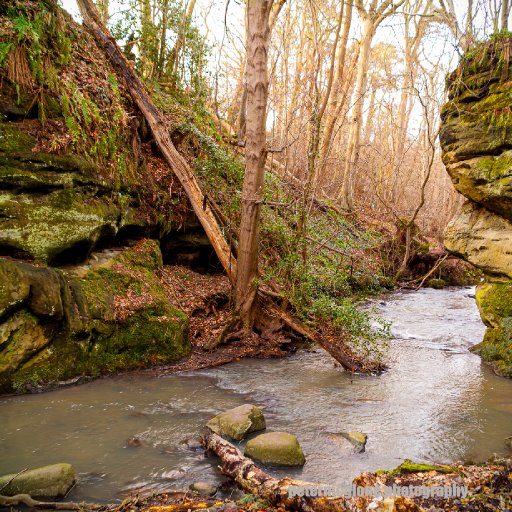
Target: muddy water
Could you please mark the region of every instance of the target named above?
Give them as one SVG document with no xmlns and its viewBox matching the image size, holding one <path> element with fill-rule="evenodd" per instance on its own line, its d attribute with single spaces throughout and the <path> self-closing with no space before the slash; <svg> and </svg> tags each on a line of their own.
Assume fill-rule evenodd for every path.
<svg viewBox="0 0 512 512">
<path fill-rule="evenodd" d="M 496 377 L 467 349 L 481 340 L 484 332 L 472 296 L 474 290 L 468 288 L 396 294 L 377 304 L 383 316 L 393 322 L 389 372 L 377 377 L 353 376 L 335 368 L 329 356 L 320 350 L 281 360 L 248 360 L 211 370 L 161 377 L 126 376 L 101 380 L 80 386 L 39 395 L 0 399 L 0 474 L 61 461 L 73 463 L 79 475 L 79 482 L 70 494 L 73 499 L 108 500 L 143 486 L 159 490 L 183 488 L 195 480 L 221 481 L 215 462 L 186 447 L 182 442 L 197 437 L 207 419 L 219 411 L 250 401 L 264 407 L 269 429 L 290 431 L 297 435 L 307 456 L 307 462 L 303 469 L 289 472 L 302 479 L 345 484 L 362 471 L 394 467 L 406 458 L 424 461 L 484 460 L 493 453 L 507 453 L 502 439 L 512 434 L 512 381 Z M 346 456 L 328 440 L 327 432 L 361 430 L 369 435 L 366 453 Z M 142 447 L 128 447 L 125 442 L 134 436 L 142 441 Z"/>
</svg>

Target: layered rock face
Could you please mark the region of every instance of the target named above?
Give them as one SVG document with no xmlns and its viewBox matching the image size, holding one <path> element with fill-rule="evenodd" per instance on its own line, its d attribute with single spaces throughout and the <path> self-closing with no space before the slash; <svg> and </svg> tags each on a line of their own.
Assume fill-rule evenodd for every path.
<svg viewBox="0 0 512 512">
<path fill-rule="evenodd" d="M 90 36 L 52 1 L 7 0 L 0 5 L 0 192 L 0 392 L 25 391 L 50 383 L 177 360 L 190 352 L 187 317 L 174 307 L 159 276 L 162 260 L 159 240 L 168 235 L 180 204 L 168 194 L 174 180 L 168 167 L 152 169 L 152 162 L 159 159 L 144 142 L 143 124 L 107 61 Z"/>
<path fill-rule="evenodd" d="M 96 376 L 106 373 L 174 361 L 188 354 L 191 348 L 188 336 L 188 318 L 172 306 L 158 275 L 162 262 L 158 242 L 153 240 L 141 240 L 133 248 L 95 252 L 89 263 L 60 269 L 38 266 L 0 258 L 0 316 L 0 393 L 29 391 L 39 385 L 64 381 L 79 376 Z"/>
<path fill-rule="evenodd" d="M 478 286 L 476 298 L 482 319 L 488 328 L 483 342 L 474 349 L 501 375 L 512 377 L 512 65 L 510 61 L 512 38 L 503 34 L 465 54 L 458 67 L 448 78 L 449 99 L 442 112 L 442 128 L 440 136 L 444 162 L 455 188 L 466 197 L 467 201 L 445 230 L 445 248 L 483 269 L 486 281 Z"/>
</svg>

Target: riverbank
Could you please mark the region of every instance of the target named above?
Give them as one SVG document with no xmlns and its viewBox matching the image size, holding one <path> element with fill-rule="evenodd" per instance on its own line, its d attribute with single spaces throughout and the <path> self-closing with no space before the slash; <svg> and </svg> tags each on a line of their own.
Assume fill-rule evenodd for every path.
<svg viewBox="0 0 512 512">
<path fill-rule="evenodd" d="M 320 498 L 310 490 L 304 498 L 296 500 L 301 510 L 340 512 L 372 511 L 385 512 L 459 511 L 463 512 L 506 511 L 512 507 L 512 459 L 502 459 L 479 465 L 463 465 L 438 467 L 414 464 L 404 464 L 389 472 L 364 473 L 353 480 L 352 487 L 367 490 L 369 496 L 341 498 L 332 495 Z M 234 488 L 231 494 L 239 497 L 223 498 L 216 495 L 203 495 L 194 491 L 174 491 L 147 496 L 127 495 L 121 504 L 110 505 L 70 503 L 69 509 L 122 512 L 186 512 L 197 510 L 212 512 L 236 512 L 240 511 L 283 512 L 290 509 L 283 505 L 272 503 L 261 497 L 249 494 L 240 495 Z M 12 499 L 0 496 L 0 511 L 23 503 L 27 498 L 20 497 Z M 45 503 L 34 508 L 56 508 Z M 400 496 L 386 496 L 386 490 L 390 490 Z M 225 484 L 224 496 L 229 489 L 229 484 Z M 318 484 L 318 489 L 326 489 L 326 485 Z M 380 489 L 382 494 L 373 495 L 376 489 Z"/>
<path fill-rule="evenodd" d="M 486 461 L 491 453 L 508 454 L 504 439 L 510 436 L 512 381 L 494 375 L 469 348 L 481 339 L 484 331 L 473 297 L 474 288 L 397 292 L 375 303 L 381 316 L 392 323 L 388 371 L 378 376 L 353 375 L 337 367 L 330 356 L 320 349 L 303 350 L 284 358 L 266 359 L 245 359 L 214 368 L 172 374 L 137 372 L 104 378 L 81 385 L 39 394 L 17 396 L 0 399 L 3 422 L 1 441 L 0 473 L 5 474 L 36 466 L 65 461 L 76 467 L 79 483 L 68 497 L 74 501 L 109 500 L 134 492 L 162 493 L 171 490 L 186 489 L 195 481 L 207 481 L 217 486 L 224 481 L 217 468 L 218 461 L 189 448 L 189 440 L 197 440 L 208 419 L 221 411 L 249 402 L 262 408 L 275 430 L 289 431 L 298 437 L 307 459 L 306 465 L 300 470 L 274 472 L 274 476 L 281 477 L 287 474 L 301 480 L 325 482 L 343 486 L 365 471 L 394 468 L 405 459 L 424 462 Z M 341 431 L 362 431 L 369 436 L 366 451 L 361 454 L 343 454 L 328 433 Z M 127 446 L 132 437 L 140 440 L 139 446 Z"/>
</svg>

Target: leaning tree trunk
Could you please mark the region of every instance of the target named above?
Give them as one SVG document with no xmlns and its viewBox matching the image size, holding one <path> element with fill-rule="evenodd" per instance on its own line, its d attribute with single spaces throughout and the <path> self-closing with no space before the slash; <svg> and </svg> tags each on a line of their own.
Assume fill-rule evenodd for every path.
<svg viewBox="0 0 512 512">
<path fill-rule="evenodd" d="M 165 119 L 155 106 L 145 89 L 114 40 L 102 23 L 92 0 L 77 0 L 86 24 L 98 43 L 104 50 L 119 74 L 123 78 L 132 97 L 147 121 L 162 155 L 180 181 L 220 261 L 233 284 L 235 283 L 237 272 L 237 262 L 219 227 L 213 209 L 215 202 L 210 204 L 201 190 L 198 182 L 191 168 L 175 148 L 166 129 Z M 291 329 L 319 344 L 327 351 L 346 369 L 353 371 L 374 371 L 380 369 L 373 366 L 367 367 L 348 353 L 342 340 L 333 343 L 318 336 L 308 327 L 303 325 L 273 303 L 271 298 L 277 294 L 263 286 L 259 294 L 267 309 L 273 314 L 277 316 Z M 255 210 L 260 208 L 261 189 L 255 187 L 256 196 L 245 194 L 245 214 L 253 214 Z M 254 296 L 257 291 L 253 286 L 257 273 L 257 239 L 251 234 L 246 243 L 251 258 L 256 258 L 256 274 L 247 281 Z M 253 157 L 262 150 L 261 165 L 265 164 L 264 138 L 265 134 L 264 128 L 258 143 L 250 146 L 252 153 L 252 164 L 259 171 L 260 160 Z M 253 91 L 256 100 L 262 94 L 261 85 L 257 83 Z M 247 235 L 252 227 L 258 228 L 253 216 L 249 218 Z M 262 115 L 255 106 L 254 116 Z M 254 181 L 252 181 L 248 192 L 253 192 Z M 257 183 L 263 183 L 261 176 Z M 245 279 L 252 274 L 245 273 Z M 254 273 L 254 264 L 251 268 Z"/>
<path fill-rule="evenodd" d="M 105 51 L 117 71 L 124 79 L 134 101 L 146 119 L 158 146 L 164 158 L 170 166 L 182 185 L 191 203 L 195 213 L 206 233 L 222 265 L 233 283 L 236 275 L 236 261 L 233 257 L 229 246 L 223 235 L 212 210 L 208 204 L 207 198 L 201 190 L 193 171 L 185 160 L 178 152 L 172 142 L 163 116 L 153 103 L 143 84 L 136 75 L 118 46 L 102 22 L 92 0 L 78 0 L 78 4 L 86 25 L 90 30 L 99 44 Z"/>
<path fill-rule="evenodd" d="M 252 329 L 255 315 L 257 292 L 256 280 L 258 276 L 259 231 L 264 182 L 264 169 L 267 155 L 266 144 L 266 115 L 268 91 L 267 61 L 270 35 L 269 18 L 273 0 L 249 0 L 247 4 L 246 43 L 247 52 L 246 71 L 246 89 L 247 93 L 246 114 L 245 175 L 242 193 L 241 218 L 238 252 L 238 267 L 235 294 L 235 305 L 246 330 Z"/>
</svg>

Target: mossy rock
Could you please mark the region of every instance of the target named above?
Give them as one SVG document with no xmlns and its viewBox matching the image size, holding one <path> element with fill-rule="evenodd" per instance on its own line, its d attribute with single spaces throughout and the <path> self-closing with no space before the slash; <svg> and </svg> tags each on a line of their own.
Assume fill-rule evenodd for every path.
<svg viewBox="0 0 512 512">
<path fill-rule="evenodd" d="M 15 474 L 0 476 L 0 488 L 4 496 L 13 496 L 19 494 L 27 494 L 36 499 L 57 499 L 65 496 L 75 483 L 75 473 L 73 468 L 70 464 L 64 463 L 59 463 Z"/>
<path fill-rule="evenodd" d="M 378 474 L 386 474 L 390 476 L 398 476 L 406 474 L 417 473 L 422 473 L 434 471 L 440 473 L 447 474 L 460 473 L 460 469 L 453 467 L 419 463 L 415 463 L 408 459 L 405 460 L 405 461 L 394 469 L 389 471 L 385 470 L 380 470 L 375 473 Z"/>
<path fill-rule="evenodd" d="M 476 290 L 476 300 L 482 320 L 487 326 L 495 328 L 500 326 L 503 318 L 508 317 L 512 317 L 512 280 L 505 282 L 487 282 L 479 284 Z"/>
<path fill-rule="evenodd" d="M 430 279 L 428 282 L 428 286 L 435 289 L 444 289 L 446 286 L 446 281 L 443 279 L 437 278 L 433 278 L 435 279 Z"/>
<path fill-rule="evenodd" d="M 50 338 L 45 328 L 40 323 L 37 317 L 25 310 L 17 312 L 12 316 L 0 325 L 0 376 L 10 373 L 18 368 L 50 343 Z"/>
<path fill-rule="evenodd" d="M 261 434 L 248 441 L 244 451 L 244 455 L 251 458 L 256 461 L 265 464 L 269 464 L 293 466 L 301 466 L 305 464 L 305 456 L 295 435 L 284 432 L 268 432 L 270 433 Z"/>
<path fill-rule="evenodd" d="M 489 364 L 497 374 L 505 377 L 512 378 L 512 315 L 502 319 L 499 327 L 488 327 L 484 336 L 484 340 L 479 344 L 475 346 L 472 350 L 481 356 L 483 360 Z"/>
<path fill-rule="evenodd" d="M 510 110 L 510 94 L 512 89 L 509 78 L 512 72 L 512 67 L 507 55 L 510 45 L 510 35 L 505 35 L 480 44 L 463 56 L 457 68 L 450 76 L 448 82 L 449 100 L 442 109 L 442 126 L 440 137 L 443 153 L 442 157 L 456 189 L 469 199 L 512 221 L 512 152 L 510 148 L 512 144 L 512 114 Z"/>
<path fill-rule="evenodd" d="M 339 448 L 347 455 L 355 452 L 357 453 L 361 453 L 365 451 L 367 440 L 367 435 L 361 432 L 354 431 L 345 432 L 335 433 L 331 432 L 327 433 L 327 437 Z"/>
<path fill-rule="evenodd" d="M 266 429 L 266 424 L 265 419 L 260 409 L 256 406 L 249 404 L 245 404 L 219 414 L 207 422 L 207 427 L 214 432 L 220 435 L 227 436 L 236 440 L 242 440 L 250 433 Z"/>
<path fill-rule="evenodd" d="M 148 209 L 141 213 L 138 198 L 126 191 L 121 192 L 114 183 L 109 183 L 102 179 L 100 170 L 87 159 L 71 152 L 64 155 L 56 155 L 34 150 L 36 146 L 36 140 L 15 123 L 0 123 L 0 244 L 5 252 L 10 249 L 8 254 L 48 264 L 57 264 L 66 259 L 76 261 L 85 260 L 90 252 L 102 239 L 115 237 L 120 231 L 136 230 L 140 232 L 155 229 L 169 229 L 169 219 L 148 220 Z"/>
<path fill-rule="evenodd" d="M 111 253 L 109 258 L 95 258 L 96 265 L 86 265 L 84 270 L 70 269 L 66 272 L 0 259 L 0 274 L 7 278 L 1 289 L 0 300 L 4 313 L 4 321 L 0 327 L 0 392 L 21 391 L 81 376 L 93 376 L 174 361 L 190 353 L 191 347 L 188 337 L 188 318 L 171 305 L 157 274 L 163 263 L 158 242 L 153 240 L 142 240 L 133 248 Z M 22 285 L 17 287 L 10 282 L 11 276 Z"/>
<path fill-rule="evenodd" d="M 483 208 L 472 202 L 467 201 L 445 229 L 445 246 L 447 250 L 459 256 L 480 268 L 489 275 L 512 277 L 512 253 L 510 249 L 510 240 L 512 240 L 512 222 Z"/>
</svg>

